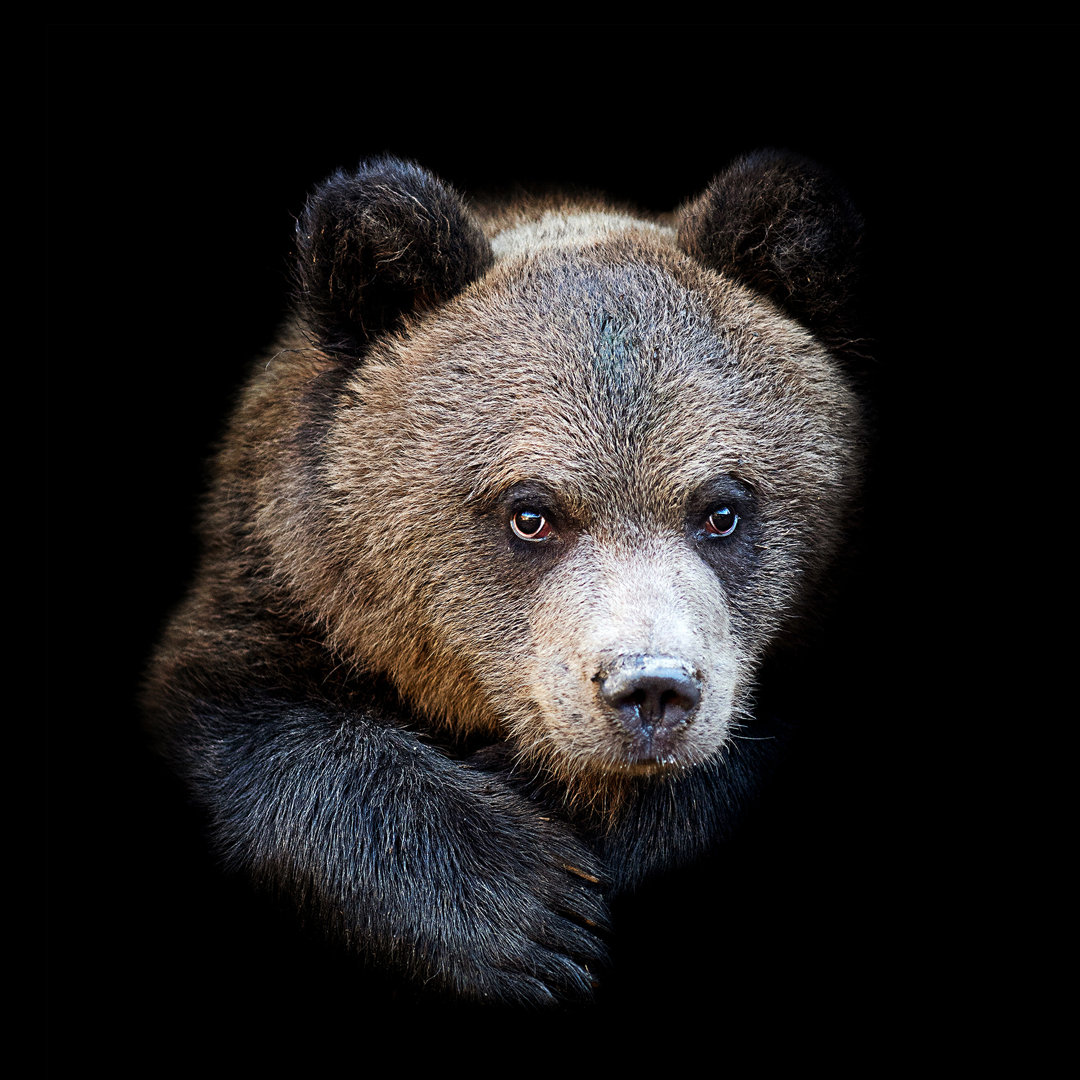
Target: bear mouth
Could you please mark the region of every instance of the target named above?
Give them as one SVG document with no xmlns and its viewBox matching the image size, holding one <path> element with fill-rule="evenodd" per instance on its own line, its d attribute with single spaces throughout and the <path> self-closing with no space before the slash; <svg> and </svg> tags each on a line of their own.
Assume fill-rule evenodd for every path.
<svg viewBox="0 0 1080 1080">
<path fill-rule="evenodd" d="M 621 715 L 618 722 L 623 731 L 626 762 L 633 766 L 646 766 L 650 771 L 677 766 L 684 755 L 679 752 L 684 748 L 686 730 L 690 723 L 689 718 L 673 724 L 669 722 L 649 722 L 646 715 L 628 722 L 626 715 Z"/>
</svg>

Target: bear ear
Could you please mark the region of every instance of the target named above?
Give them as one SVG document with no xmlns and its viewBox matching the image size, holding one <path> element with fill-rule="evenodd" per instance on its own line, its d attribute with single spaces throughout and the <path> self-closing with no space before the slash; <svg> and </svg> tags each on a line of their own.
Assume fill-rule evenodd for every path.
<svg viewBox="0 0 1080 1080">
<path fill-rule="evenodd" d="M 457 192 L 417 165 L 387 157 L 366 162 L 355 173 L 338 172 L 313 192 L 297 225 L 296 279 L 300 305 L 323 347 L 354 352 L 374 335 L 398 322 L 401 315 L 434 307 L 456 294 L 485 271 L 492 261 L 491 246 Z"/>
<path fill-rule="evenodd" d="M 863 222 L 847 195 L 824 169 L 807 159 L 786 152 L 766 150 L 745 156 L 715 178 L 702 195 L 684 205 L 679 212 L 678 241 L 681 248 L 698 260 L 769 296 L 835 348 L 850 343 L 851 311 Z"/>
</svg>

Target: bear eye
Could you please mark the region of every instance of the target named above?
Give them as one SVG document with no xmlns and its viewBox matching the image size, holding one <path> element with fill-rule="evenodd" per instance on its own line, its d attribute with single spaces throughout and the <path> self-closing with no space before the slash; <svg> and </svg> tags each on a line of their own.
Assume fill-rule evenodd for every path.
<svg viewBox="0 0 1080 1080">
<path fill-rule="evenodd" d="M 723 506 L 713 511 L 706 521 L 705 532 L 709 537 L 723 538 L 731 535 L 735 532 L 740 518 L 731 507 Z"/>
<path fill-rule="evenodd" d="M 547 540 L 552 534 L 552 528 L 547 519 L 536 510 L 526 509 L 515 512 L 510 520 L 511 529 L 517 537 L 523 540 L 535 542 Z"/>
</svg>

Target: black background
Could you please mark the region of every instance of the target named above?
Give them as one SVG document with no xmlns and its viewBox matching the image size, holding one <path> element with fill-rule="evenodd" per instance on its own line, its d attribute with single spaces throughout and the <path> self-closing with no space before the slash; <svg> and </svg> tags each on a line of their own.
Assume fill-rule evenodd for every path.
<svg viewBox="0 0 1080 1080">
<path fill-rule="evenodd" d="M 1016 212 L 1060 165 L 1049 138 L 1066 105 L 1063 28 L 675 25 L 671 26 L 53 26 L 50 59 L 49 263 L 50 437 L 52 1049 L 57 1058 L 100 1057 L 122 1074 L 165 1056 L 210 1054 L 224 1063 L 282 1063 L 300 1054 L 363 1062 L 367 1043 L 414 1026 L 401 1052 L 420 1053 L 428 1021 L 370 991 L 349 966 L 302 941 L 215 872 L 138 737 L 133 696 L 161 623 L 181 595 L 195 556 L 192 527 L 206 460 L 249 360 L 270 343 L 286 311 L 292 227 L 310 187 L 335 169 L 382 151 L 415 158 L 466 192 L 527 182 L 584 184 L 652 210 L 671 210 L 741 151 L 783 146 L 821 160 L 843 178 L 868 220 L 866 322 L 876 359 L 869 374 L 879 425 L 861 578 L 823 667 L 839 679 L 834 693 L 807 703 L 808 731 L 773 799 L 726 860 L 681 878 L 627 910 L 613 980 L 597 1011 L 573 1019 L 606 1046 L 695 1044 L 763 1060 L 791 1045 L 842 1058 L 917 1052 L 927 1034 L 957 1030 L 958 1018 L 1014 950 L 989 929 L 1018 854 L 1014 807 L 996 782 L 1010 710 L 1005 690 L 989 711 L 970 667 L 974 597 L 983 595 L 986 475 L 1011 478 L 1016 456 L 1001 450 L 1029 437 L 1028 391 L 1000 387 L 1011 344 L 1006 317 L 1019 301 L 1015 270 L 1032 280 L 1024 233 L 1038 214 Z M 489 1019 L 457 1016 L 470 1046 L 490 1036 Z M 552 1068 L 583 1064 L 552 1052 Z"/>
</svg>

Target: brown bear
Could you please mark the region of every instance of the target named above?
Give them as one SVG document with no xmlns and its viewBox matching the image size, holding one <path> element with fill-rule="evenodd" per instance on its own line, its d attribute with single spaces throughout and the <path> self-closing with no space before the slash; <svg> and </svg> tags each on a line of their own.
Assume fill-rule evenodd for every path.
<svg viewBox="0 0 1080 1080">
<path fill-rule="evenodd" d="M 288 901 L 343 945 L 420 987 L 470 1000 L 533 1003 L 589 997 L 604 961 L 609 899 L 649 876 L 707 852 L 751 793 L 764 753 L 752 704 L 763 660 L 786 641 L 844 540 L 862 460 L 862 410 L 844 364 L 861 224 L 847 197 L 817 165 L 784 153 L 764 152 L 739 160 L 671 218 L 655 219 L 588 199 L 541 198 L 472 209 L 448 186 L 412 163 L 379 158 L 316 189 L 297 227 L 295 317 L 275 348 L 256 364 L 216 461 L 197 582 L 167 630 L 146 683 L 146 709 L 159 746 L 192 792 L 224 861 Z"/>
</svg>

